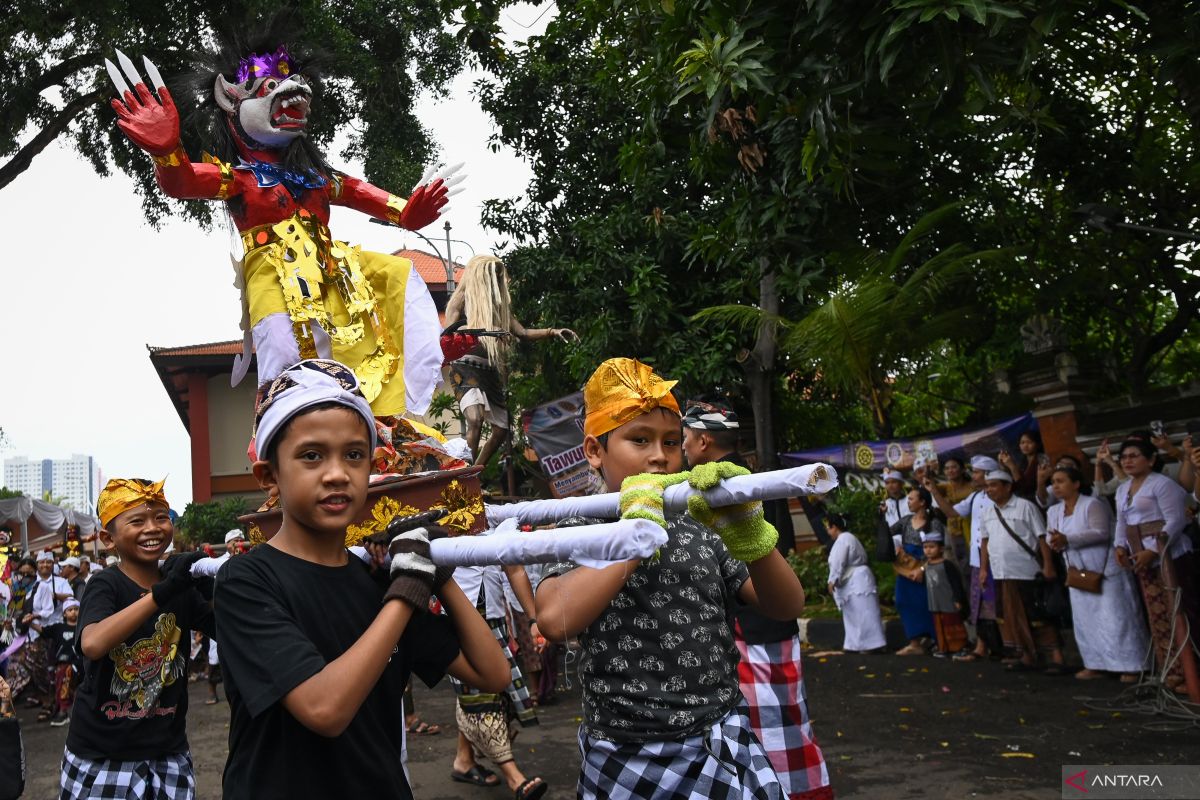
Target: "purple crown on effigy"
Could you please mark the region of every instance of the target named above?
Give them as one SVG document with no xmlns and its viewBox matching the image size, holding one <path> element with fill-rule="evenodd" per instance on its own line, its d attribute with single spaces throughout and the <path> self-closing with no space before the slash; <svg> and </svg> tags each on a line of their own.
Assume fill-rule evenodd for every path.
<svg viewBox="0 0 1200 800">
<path fill-rule="evenodd" d="M 283 80 L 290 76 L 294 70 L 291 57 L 285 45 L 281 45 L 274 53 L 252 54 L 241 59 L 236 75 L 237 82 L 241 83 L 265 77 L 273 77 L 279 80 Z"/>
</svg>

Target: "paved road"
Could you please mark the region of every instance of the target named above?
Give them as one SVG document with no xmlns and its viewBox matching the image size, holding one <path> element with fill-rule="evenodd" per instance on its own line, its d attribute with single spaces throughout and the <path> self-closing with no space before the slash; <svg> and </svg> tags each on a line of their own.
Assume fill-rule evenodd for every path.
<svg viewBox="0 0 1200 800">
<path fill-rule="evenodd" d="M 1124 704 L 1123 686 L 1110 680 L 1084 682 L 1035 674 L 1009 674 L 996 663 L 960 664 L 923 657 L 833 655 L 809 650 L 804 659 L 812 717 L 839 798 L 1060 798 L 1061 763 L 1200 764 L 1200 728 L 1162 731 L 1163 718 L 1137 714 Z M 442 735 L 410 739 L 410 765 L 416 796 L 424 800 L 508 797 L 499 789 L 477 789 L 448 780 L 454 746 L 452 690 L 444 683 L 430 692 L 418 686 L 417 703 L 423 717 L 444 727 Z M 542 710 L 542 725 L 523 731 L 514 746 L 518 761 L 530 775 L 540 774 L 551 784 L 550 800 L 573 798 L 578 759 L 575 735 L 578 721 L 578 693 L 571 692 L 557 705 Z M 220 773 L 226 753 L 227 705 L 203 706 L 204 688 L 193 687 L 189 728 L 201 800 L 219 797 Z M 29 713 L 22 712 L 29 772 L 27 798 L 55 798 L 59 762 L 66 729 L 36 724 Z"/>
</svg>

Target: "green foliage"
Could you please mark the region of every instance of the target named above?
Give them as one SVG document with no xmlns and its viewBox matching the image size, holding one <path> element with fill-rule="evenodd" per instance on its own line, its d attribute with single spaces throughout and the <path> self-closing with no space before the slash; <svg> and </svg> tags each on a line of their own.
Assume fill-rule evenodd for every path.
<svg viewBox="0 0 1200 800">
<path fill-rule="evenodd" d="M 168 81 L 189 69 L 187 53 L 209 47 L 215 27 L 247 27 L 281 7 L 279 3 L 256 0 L 217 3 L 183 0 L 165 5 L 159 2 L 98 3 L 78 2 L 48 4 L 34 0 L 8 2 L 0 26 L 0 159 L 0 189 L 26 169 L 34 156 L 57 138 L 62 137 L 103 176 L 114 166 L 133 177 L 148 217 L 155 222 L 172 212 L 210 223 L 215 205 L 201 202 L 182 203 L 166 199 L 155 185 L 150 159 L 131 145 L 118 130 L 109 100 L 116 95 L 103 68 L 103 59 L 119 47 L 139 63 L 141 54 L 151 57 Z M 338 131 L 351 133 L 349 147 L 340 157 L 363 159 L 368 179 L 401 193 L 414 184 L 435 154 L 435 146 L 424 125 L 412 112 L 421 91 L 440 92 L 462 66 L 466 52 L 446 25 L 463 7 L 471 9 L 470 21 L 462 29 L 467 45 L 486 53 L 492 44 L 486 32 L 493 29 L 498 6 L 490 3 L 493 14 L 479 14 L 471 1 L 414 0 L 397 5 L 354 0 L 332 4 L 303 0 L 292 3 L 298 36 L 321 46 L 329 55 L 323 84 L 318 91 L 309 135 L 326 147 Z M 206 143 L 184 136 L 188 152 L 196 159 Z"/>
<path fill-rule="evenodd" d="M 0 500 L 26 496 L 22 492 L 10 489 L 5 486 L 0 487 Z"/>
<path fill-rule="evenodd" d="M 890 563 L 878 562 L 870 562 L 869 564 L 875 577 L 878 597 L 881 607 L 895 607 L 895 596 L 896 574 Z"/>
<path fill-rule="evenodd" d="M 829 596 L 827 580 L 829 572 L 828 561 L 824 549 L 820 547 L 814 547 L 798 553 L 794 551 L 788 554 L 786 558 L 804 588 L 806 600 L 806 604 Z"/>
<path fill-rule="evenodd" d="M 515 147 L 534 168 L 523 196 L 493 202 L 486 220 L 510 238 L 509 258 L 524 267 L 515 279 L 518 311 L 541 323 L 574 324 L 585 338 L 582 346 L 522 355 L 523 394 L 540 400 L 579 384 L 599 359 L 616 354 L 651 358 L 688 384 L 742 396 L 755 369 L 778 372 L 776 412 L 782 448 L 825 443 L 883 430 L 901 434 L 992 418 L 1022 402 L 998 393 L 992 373 L 1021 365 L 1020 325 L 1035 312 L 1064 320 L 1072 349 L 1103 393 L 1185 380 L 1200 360 L 1194 321 L 1200 311 L 1200 280 L 1190 244 L 1140 234 L 1087 232 L 1071 211 L 1087 201 L 1120 204 L 1132 220 L 1165 227 L 1189 227 L 1200 202 L 1197 130 L 1200 109 L 1200 11 L 1169 4 L 1090 4 L 1072 0 L 940 0 L 756 2 L 572 0 L 543 35 L 505 53 L 493 77 L 480 83 L 480 100 L 498 123 L 497 141 Z M 759 280 L 775 277 L 778 308 L 748 324 L 734 318 L 697 330 L 688 320 L 700 308 L 734 304 L 764 308 Z M 738 370 L 729 362 L 793 322 L 812 319 L 809 344 Z M 931 210 L 958 207 L 909 241 Z M 986 264 L 966 256 L 994 253 Z"/>
<path fill-rule="evenodd" d="M 453 394 L 444 392 L 435 393 L 425 414 L 428 419 L 436 419 L 446 414 L 450 414 L 454 420 L 461 422 L 463 418 Z M 455 425 L 452 432 L 452 423 L 448 420 L 435 422 L 432 426 L 444 436 L 450 437 L 458 435 L 458 429 Z"/>
<path fill-rule="evenodd" d="M 178 522 L 183 539 L 194 545 L 223 543 L 225 534 L 232 529 L 241 527 L 237 517 L 247 512 L 247 502 L 241 497 L 232 497 L 203 503 L 188 503 Z"/>
<path fill-rule="evenodd" d="M 853 491 L 845 488 L 841 488 L 827 498 L 825 505 L 829 512 L 842 514 L 846 517 L 850 532 L 854 533 L 862 542 L 868 554 L 874 551 L 874 536 L 880 503 L 880 499 L 875 493 L 865 490 Z"/>
</svg>

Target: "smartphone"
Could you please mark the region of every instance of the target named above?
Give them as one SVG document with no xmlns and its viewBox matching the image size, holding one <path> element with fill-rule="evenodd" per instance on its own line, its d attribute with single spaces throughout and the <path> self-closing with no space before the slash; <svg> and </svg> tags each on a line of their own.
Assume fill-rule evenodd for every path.
<svg viewBox="0 0 1200 800">
<path fill-rule="evenodd" d="M 1149 424 L 1151 432 L 1154 437 L 1160 437 L 1164 435 L 1164 426 L 1162 420 L 1152 420 Z"/>
<path fill-rule="evenodd" d="M 1039 465 L 1044 467 L 1049 466 L 1051 462 L 1049 456 L 1044 453 L 1040 453 L 1037 458 Z"/>
<path fill-rule="evenodd" d="M 1200 440 L 1200 420 L 1189 420 L 1186 427 L 1187 433 L 1192 439 L 1194 447 Z"/>
</svg>

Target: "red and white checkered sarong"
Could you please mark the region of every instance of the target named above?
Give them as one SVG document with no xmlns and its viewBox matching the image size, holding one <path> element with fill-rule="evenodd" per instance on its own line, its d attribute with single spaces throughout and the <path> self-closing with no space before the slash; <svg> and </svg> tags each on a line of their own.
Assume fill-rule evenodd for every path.
<svg viewBox="0 0 1200 800">
<path fill-rule="evenodd" d="M 822 752 L 815 739 L 809 717 L 801 663 L 801 645 L 798 635 L 782 641 L 763 644 L 748 644 L 737 631 L 734 638 L 741 657 L 738 669 L 740 687 L 747 703 L 751 726 L 758 737 L 790 800 L 830 800 L 834 797 Z"/>
</svg>

